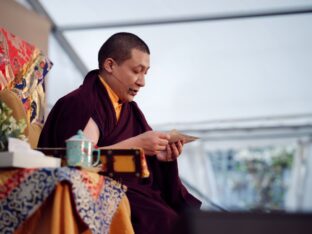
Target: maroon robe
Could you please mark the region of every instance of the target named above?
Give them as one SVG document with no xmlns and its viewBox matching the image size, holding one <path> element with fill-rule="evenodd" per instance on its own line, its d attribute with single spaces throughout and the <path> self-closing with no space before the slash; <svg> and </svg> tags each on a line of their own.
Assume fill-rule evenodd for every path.
<svg viewBox="0 0 312 234">
<path fill-rule="evenodd" d="M 144 116 L 135 102 L 124 103 L 121 112 L 119 121 L 117 121 L 115 112 L 112 103 L 106 90 L 98 77 L 99 71 L 95 70 L 88 73 L 83 83 L 79 88 L 60 99 L 55 105 L 51 111 L 45 124 L 40 137 L 38 147 L 65 147 L 65 140 L 76 134 L 79 129 L 84 129 L 90 117 L 95 121 L 100 131 L 98 146 L 108 146 L 142 133 L 151 129 Z M 170 233 L 173 226 L 182 211 L 186 208 L 200 208 L 201 202 L 191 195 L 182 184 L 178 175 L 177 161 L 169 162 L 159 162 L 155 156 L 147 156 L 147 162 L 151 175 L 148 181 L 141 182 L 134 176 L 129 176 L 120 178 L 121 182 L 128 186 L 127 196 L 129 200 L 131 209 L 131 218 L 135 233 Z"/>
</svg>

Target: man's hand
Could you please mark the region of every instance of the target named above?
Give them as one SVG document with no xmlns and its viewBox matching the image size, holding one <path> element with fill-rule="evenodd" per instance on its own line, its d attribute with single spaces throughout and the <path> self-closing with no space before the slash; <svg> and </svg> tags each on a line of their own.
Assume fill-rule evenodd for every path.
<svg viewBox="0 0 312 234">
<path fill-rule="evenodd" d="M 168 144 L 165 150 L 157 152 L 156 155 L 158 160 L 163 161 L 171 161 L 175 160 L 179 157 L 182 152 L 183 148 L 183 141 L 176 141 L 178 142 Z"/>
<path fill-rule="evenodd" d="M 166 133 L 154 131 L 148 131 L 146 132 L 135 137 L 134 137 L 137 142 L 139 143 L 135 144 L 139 147 L 143 148 L 145 154 L 150 155 L 154 155 L 162 151 L 166 150 L 170 136 Z"/>
</svg>

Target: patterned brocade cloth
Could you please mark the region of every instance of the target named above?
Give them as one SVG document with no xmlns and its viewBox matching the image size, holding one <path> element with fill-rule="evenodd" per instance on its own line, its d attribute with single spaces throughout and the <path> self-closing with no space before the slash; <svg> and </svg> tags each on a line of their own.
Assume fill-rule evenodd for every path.
<svg viewBox="0 0 312 234">
<path fill-rule="evenodd" d="M 25 109 L 27 116 L 31 123 L 43 124 L 44 120 L 45 99 L 44 78 L 51 69 L 53 63 L 43 53 L 40 49 L 35 46 L 16 36 L 5 29 L 0 27 L 0 91 L 6 88 L 15 92 L 20 97 Z"/>
<path fill-rule="evenodd" d="M 12 233 L 39 208 L 52 193 L 57 185 L 61 182 L 68 182 L 71 186 L 71 192 L 74 203 L 74 208 L 81 219 L 93 233 L 109 233 L 110 225 L 120 202 L 125 195 L 126 187 L 111 179 L 91 172 L 66 167 L 54 169 L 50 168 L 38 169 L 30 169 L 8 170 L 0 171 L 0 227 L 1 233 Z"/>
</svg>

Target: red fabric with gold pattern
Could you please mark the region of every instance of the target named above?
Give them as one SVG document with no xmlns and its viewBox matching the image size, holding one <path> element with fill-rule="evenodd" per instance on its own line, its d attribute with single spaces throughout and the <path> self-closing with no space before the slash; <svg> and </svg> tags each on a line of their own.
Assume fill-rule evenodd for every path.
<svg viewBox="0 0 312 234">
<path fill-rule="evenodd" d="M 33 54 L 35 50 L 35 47 L 26 42 L 12 34 L 0 27 L 0 71 L 1 83 L 0 89 L 2 89 L 7 85 L 3 82 L 3 78 L 8 82 L 14 81 L 15 76 L 18 80 L 22 78 L 23 70 L 27 68 L 28 64 L 31 62 Z"/>
<path fill-rule="evenodd" d="M 45 98 L 44 89 L 44 84 L 43 82 L 44 78 L 52 66 L 52 62 L 46 57 L 40 49 L 9 32 L 5 29 L 0 27 L 0 91 L 5 88 L 12 90 L 20 97 L 25 109 L 28 118 L 31 123 L 35 122 L 42 125 L 44 121 Z"/>
</svg>

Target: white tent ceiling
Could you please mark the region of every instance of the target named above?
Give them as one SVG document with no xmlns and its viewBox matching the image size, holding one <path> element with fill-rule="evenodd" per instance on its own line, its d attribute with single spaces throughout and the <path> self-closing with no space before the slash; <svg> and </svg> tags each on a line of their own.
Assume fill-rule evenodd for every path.
<svg viewBox="0 0 312 234">
<path fill-rule="evenodd" d="M 220 119 L 312 113 L 312 26 L 312 0 L 277 0 L 273 1 L 237 0 L 207 1 L 203 0 L 183 1 L 172 0 L 168 1 L 118 1 L 110 2 L 93 0 L 89 1 L 61 0 L 39 1 L 85 65 L 87 69 L 94 69 L 97 65 L 97 52 L 102 43 L 112 34 L 119 31 L 129 31 L 137 34 L 149 44 L 151 51 L 151 68 L 147 78 L 147 85 L 136 100 L 142 108 L 152 125 L 167 123 L 204 121 L 214 119 Z M 53 37 L 51 37 L 50 56 L 54 66 L 49 76 L 48 91 L 48 102 L 51 107 L 58 98 L 80 85 L 83 77 Z M 287 10 L 291 14 L 266 15 L 266 12 L 279 12 Z M 310 9 L 307 13 L 294 13 L 298 10 Z M 256 17 L 235 17 L 254 14 Z"/>
<path fill-rule="evenodd" d="M 122 22 L 145 21 L 159 19 L 171 19 L 184 17 L 193 18 L 221 13 L 226 13 L 245 12 L 265 10 L 277 10 L 286 8 L 295 9 L 293 8 L 311 6 L 311 0 L 299 0 L 295 1 L 291 0 L 264 0 L 260 1 L 254 0 L 184 0 L 152 0 L 120 1 L 84 0 L 40 0 L 45 9 L 47 10 L 58 26 L 63 27 L 74 25 L 103 24 Z"/>
</svg>

